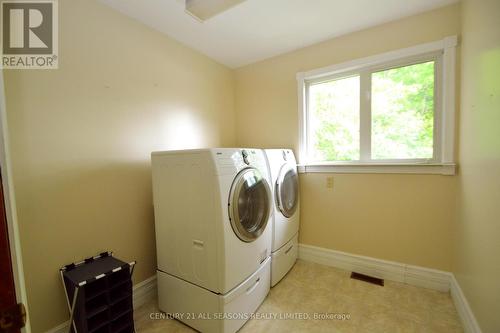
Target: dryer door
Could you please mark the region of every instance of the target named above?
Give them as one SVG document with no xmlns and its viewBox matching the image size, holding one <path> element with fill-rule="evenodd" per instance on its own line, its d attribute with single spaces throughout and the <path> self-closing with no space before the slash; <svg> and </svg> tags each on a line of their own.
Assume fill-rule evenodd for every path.
<svg viewBox="0 0 500 333">
<path fill-rule="evenodd" d="M 229 215 L 232 228 L 238 238 L 246 242 L 251 242 L 258 238 L 265 229 L 269 218 L 271 206 L 271 197 L 269 185 L 260 172 L 254 168 L 246 168 L 237 175 L 232 185 L 229 200 Z"/>
<path fill-rule="evenodd" d="M 298 205 L 298 200 L 299 196 L 298 189 L 298 175 L 296 170 L 296 166 L 292 164 L 286 164 L 282 166 L 282 167 L 278 176 L 276 184 L 276 200 L 278 208 L 285 217 L 290 218 L 294 214 L 297 209 Z"/>
</svg>

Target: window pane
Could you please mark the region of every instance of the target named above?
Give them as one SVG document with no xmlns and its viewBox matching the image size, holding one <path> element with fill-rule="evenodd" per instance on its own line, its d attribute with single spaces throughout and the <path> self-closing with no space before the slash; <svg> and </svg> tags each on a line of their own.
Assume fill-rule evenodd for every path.
<svg viewBox="0 0 500 333">
<path fill-rule="evenodd" d="M 309 135 L 308 139 L 309 151 L 309 160 L 318 161 L 342 161 L 359 160 L 359 132 L 360 126 L 359 97 L 360 85 L 359 76 L 345 78 L 316 84 L 309 86 Z"/>
<path fill-rule="evenodd" d="M 425 159 L 433 157 L 434 100 L 434 61 L 381 71 L 372 74 L 372 159 Z"/>
</svg>

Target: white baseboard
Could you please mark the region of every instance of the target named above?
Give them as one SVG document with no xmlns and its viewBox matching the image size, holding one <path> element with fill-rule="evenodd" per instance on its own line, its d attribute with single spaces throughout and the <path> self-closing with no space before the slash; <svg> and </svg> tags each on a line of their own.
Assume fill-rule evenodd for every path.
<svg viewBox="0 0 500 333">
<path fill-rule="evenodd" d="M 299 244 L 299 259 L 334 267 L 349 271 L 352 271 L 388 280 L 406 283 L 412 285 L 445 292 L 450 292 L 459 316 L 462 322 L 465 333 L 481 333 L 481 330 L 475 317 L 455 277 L 452 273 L 443 271 L 389 261 L 337 251 L 309 245 Z"/>
<path fill-rule="evenodd" d="M 454 275 L 452 275 L 450 282 L 451 292 L 451 296 L 453 300 L 458 313 L 461 319 L 465 333 L 482 333 L 478 323 L 460 286 Z"/>
<path fill-rule="evenodd" d="M 450 292 L 450 279 L 453 273 L 417 266 L 409 265 L 405 265 L 404 279 L 404 283 L 425 288 L 446 292 Z"/>
<path fill-rule="evenodd" d="M 157 296 L 157 276 L 155 275 L 133 286 L 133 304 L 135 309 L 143 305 Z"/>
<path fill-rule="evenodd" d="M 406 283 L 412 285 L 446 292 L 450 290 L 450 279 L 451 273 L 442 271 L 415 266 L 384 260 L 337 251 L 304 244 L 299 244 L 299 258 L 304 260 L 331 266 L 349 271 L 352 271 L 388 280 Z"/>
<path fill-rule="evenodd" d="M 157 279 L 156 275 L 155 275 L 133 286 L 133 302 L 134 310 L 152 299 L 156 297 L 157 291 Z M 67 321 L 47 331 L 46 333 L 67 333 L 69 328 L 69 321 Z"/>
<path fill-rule="evenodd" d="M 46 333 L 68 333 L 69 323 L 69 321 L 67 321 L 47 331 Z"/>
<path fill-rule="evenodd" d="M 406 283 L 412 285 L 436 290 L 445 292 L 450 291 L 453 300 L 460 318 L 462 322 L 465 333 L 482 333 L 475 317 L 457 281 L 452 273 L 448 272 L 410 265 L 342 252 L 299 243 L 299 259 L 317 263 L 342 269 L 349 271 L 353 271 L 388 280 Z M 133 296 L 134 308 L 139 307 L 155 297 L 157 292 L 157 281 L 155 275 L 137 284 L 133 288 Z M 45 333 L 67 333 L 69 322 L 67 321 L 48 331 Z"/>
</svg>

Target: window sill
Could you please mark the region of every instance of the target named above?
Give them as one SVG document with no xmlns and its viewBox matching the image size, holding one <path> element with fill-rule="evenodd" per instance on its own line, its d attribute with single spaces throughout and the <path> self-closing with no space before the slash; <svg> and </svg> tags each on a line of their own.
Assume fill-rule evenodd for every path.
<svg viewBox="0 0 500 333">
<path fill-rule="evenodd" d="M 456 164 L 309 164 L 305 165 L 298 165 L 298 173 L 348 173 L 381 174 L 428 174 L 451 175 L 455 175 L 456 171 Z"/>
</svg>

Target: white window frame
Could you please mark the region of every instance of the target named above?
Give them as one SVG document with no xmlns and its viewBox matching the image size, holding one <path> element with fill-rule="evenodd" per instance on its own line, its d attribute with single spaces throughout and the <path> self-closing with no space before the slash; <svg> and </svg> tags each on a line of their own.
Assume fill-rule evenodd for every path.
<svg viewBox="0 0 500 333">
<path fill-rule="evenodd" d="M 457 36 L 450 36 L 438 41 L 415 46 L 313 70 L 297 73 L 298 88 L 299 134 L 299 152 L 298 156 L 299 172 L 379 173 L 425 173 L 451 175 L 455 174 L 456 165 L 454 160 L 455 140 L 455 75 Z M 370 76 L 372 72 L 420 63 L 428 61 L 435 61 L 434 146 L 434 156 L 430 159 L 402 159 L 372 160 L 367 157 L 371 154 L 371 112 L 361 112 L 371 109 L 371 96 Z M 325 81 L 346 77 L 360 74 L 360 161 L 339 161 L 317 162 L 308 160 L 308 89 L 309 85 Z"/>
</svg>

